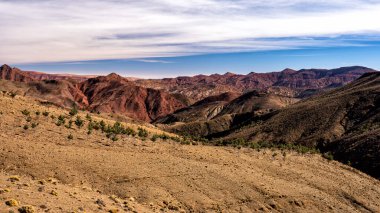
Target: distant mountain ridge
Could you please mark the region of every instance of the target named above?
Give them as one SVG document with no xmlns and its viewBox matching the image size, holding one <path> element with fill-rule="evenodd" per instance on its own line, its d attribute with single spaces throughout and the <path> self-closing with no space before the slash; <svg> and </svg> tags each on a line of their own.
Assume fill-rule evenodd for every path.
<svg viewBox="0 0 380 213">
<path fill-rule="evenodd" d="M 223 75 L 217 74 L 209 75 L 198 75 L 191 77 L 187 77 L 167 78 L 155 80 L 138 79 L 135 83 L 139 85 L 152 88 L 161 89 L 171 93 L 180 93 L 191 99 L 193 103 L 203 99 L 209 96 L 218 95 L 226 92 L 243 93 L 255 90 L 263 92 L 269 92 L 290 97 L 296 97 L 307 90 L 311 90 L 318 91 L 342 86 L 358 78 L 365 73 L 372 72 L 376 72 L 376 70 L 359 66 L 345 67 L 334 69 L 302 69 L 297 71 L 287 68 L 280 72 L 260 73 L 256 73 L 252 72 L 246 75 L 227 73 Z"/>
</svg>

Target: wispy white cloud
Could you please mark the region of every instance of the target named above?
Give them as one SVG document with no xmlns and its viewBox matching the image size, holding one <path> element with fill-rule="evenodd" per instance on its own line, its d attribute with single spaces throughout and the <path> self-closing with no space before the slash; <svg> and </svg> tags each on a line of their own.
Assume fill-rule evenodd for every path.
<svg viewBox="0 0 380 213">
<path fill-rule="evenodd" d="M 145 59 L 144 59 L 136 59 L 135 61 L 147 63 L 156 63 L 169 64 L 174 63 L 174 62 L 162 60 Z"/>
<path fill-rule="evenodd" d="M 210 53 L 249 51 L 281 49 L 291 49 L 303 47 L 353 45 L 361 45 L 349 40 L 333 38 L 337 36 L 351 34 L 356 35 L 369 34 L 378 35 L 380 31 L 380 24 L 378 20 L 380 12 L 380 2 L 373 0 L 274 0 L 270 1 L 262 0 L 143 0 L 139 1 L 127 0 L 112 0 L 108 1 L 86 0 L 81 1 L 61 0 L 0 0 L 0 9 L 2 13 L 0 20 L 1 31 L 0 36 L 1 45 L 0 52 L 0 61 L 11 63 L 42 62 L 80 60 L 141 58 L 175 56 Z M 330 37 L 330 39 L 312 39 L 321 36 Z"/>
</svg>

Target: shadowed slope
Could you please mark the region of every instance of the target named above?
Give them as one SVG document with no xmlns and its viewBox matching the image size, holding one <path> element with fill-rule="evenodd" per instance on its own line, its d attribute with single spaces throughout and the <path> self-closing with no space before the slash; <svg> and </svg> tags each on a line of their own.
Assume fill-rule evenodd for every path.
<svg viewBox="0 0 380 213">
<path fill-rule="evenodd" d="M 376 177 L 380 177 L 378 171 L 380 171 L 380 153 L 378 136 L 380 125 L 380 73 L 370 73 L 364 75 L 359 79 L 348 85 L 330 92 L 303 101 L 273 114 L 271 118 L 262 123 L 254 123 L 227 136 L 227 138 L 244 138 L 254 141 L 266 141 L 276 143 L 291 143 L 300 144 L 312 147 L 317 147 L 324 151 L 329 151 L 336 152 L 339 159 L 345 162 L 349 161 L 364 171 L 368 172 Z"/>
</svg>

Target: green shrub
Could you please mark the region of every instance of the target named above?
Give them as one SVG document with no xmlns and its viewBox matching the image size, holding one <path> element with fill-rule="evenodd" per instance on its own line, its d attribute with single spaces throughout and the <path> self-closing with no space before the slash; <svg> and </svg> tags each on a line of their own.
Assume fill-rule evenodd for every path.
<svg viewBox="0 0 380 213">
<path fill-rule="evenodd" d="M 32 120 L 32 119 L 29 115 L 26 119 L 27 122 L 31 122 Z"/>
<path fill-rule="evenodd" d="M 118 134 L 120 134 L 124 132 L 124 128 L 120 122 L 115 122 L 112 128 L 113 133 Z"/>
<path fill-rule="evenodd" d="M 88 121 L 92 121 L 92 118 L 90 114 L 88 114 L 87 113 L 86 118 Z"/>
<path fill-rule="evenodd" d="M 28 116 L 30 115 L 30 111 L 29 111 L 26 109 L 25 109 L 21 111 L 23 115 Z"/>
<path fill-rule="evenodd" d="M 34 128 L 38 126 L 40 124 L 38 123 L 34 123 L 34 121 L 31 125 L 32 128 Z"/>
<path fill-rule="evenodd" d="M 77 116 L 75 122 L 76 126 L 79 128 L 81 128 L 84 124 L 84 120 L 82 120 L 80 116 Z"/>
<path fill-rule="evenodd" d="M 128 135 L 135 136 L 137 134 L 135 130 L 129 127 L 126 127 L 125 129 L 124 127 L 123 134 Z"/>
<path fill-rule="evenodd" d="M 40 111 L 36 111 L 35 113 L 38 117 L 40 115 Z"/>
<path fill-rule="evenodd" d="M 47 117 L 49 114 L 49 112 L 45 111 L 41 114 L 43 114 L 43 116 Z"/>
<path fill-rule="evenodd" d="M 154 134 L 151 139 L 154 143 L 159 137 L 159 135 L 155 134 Z"/>
<path fill-rule="evenodd" d="M 57 126 L 60 126 L 65 124 L 65 116 L 64 115 L 60 115 L 58 118 L 57 122 L 56 123 Z"/>
<path fill-rule="evenodd" d="M 115 135 L 114 134 L 111 138 L 111 140 L 115 142 L 116 141 L 118 140 L 118 137 Z"/>
<path fill-rule="evenodd" d="M 28 125 L 24 125 L 23 128 L 24 130 L 28 130 L 29 128 L 29 126 Z"/>
<path fill-rule="evenodd" d="M 106 124 L 102 119 L 99 124 L 102 131 L 103 132 L 105 132 Z"/>
<path fill-rule="evenodd" d="M 138 130 L 138 136 L 142 138 L 146 138 L 148 135 L 148 131 L 146 129 L 139 127 Z"/>
<path fill-rule="evenodd" d="M 67 138 L 70 140 L 73 140 L 73 135 L 71 134 L 69 134 Z"/>
</svg>

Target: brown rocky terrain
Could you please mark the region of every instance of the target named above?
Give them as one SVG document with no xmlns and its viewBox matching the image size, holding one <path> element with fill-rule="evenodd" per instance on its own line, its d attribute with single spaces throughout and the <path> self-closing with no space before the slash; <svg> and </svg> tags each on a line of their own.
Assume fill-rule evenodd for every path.
<svg viewBox="0 0 380 213">
<path fill-rule="evenodd" d="M 380 212 L 380 181 L 336 161 L 329 161 L 316 154 L 302 154 L 292 151 L 263 149 L 259 151 L 248 148 L 217 147 L 198 145 L 185 145 L 169 140 L 150 140 L 153 133 L 164 133 L 152 125 L 142 126 L 150 132 L 147 138 L 136 135 L 118 135 L 118 140 L 112 140 L 99 130 L 95 130 L 90 134 L 86 134 L 87 126 L 90 122 L 102 120 L 109 124 L 116 123 L 111 116 L 91 114 L 91 120 L 86 118 L 84 127 L 66 127 L 70 118 L 68 111 L 54 106 L 44 106 L 29 97 L 13 96 L 8 92 L 0 94 L 0 173 L 0 210 L 7 212 L 30 206 L 37 212 L 170 212 Z M 61 114 L 66 118 L 65 126 L 56 124 Z M 136 130 L 138 125 L 130 123 L 121 123 Z M 88 117 L 85 112 L 78 112 L 82 118 Z M 36 112 L 50 112 L 47 116 Z M 33 128 L 32 123 L 38 123 Z"/>
<path fill-rule="evenodd" d="M 298 71 L 287 69 L 280 72 L 262 73 L 250 73 L 246 75 L 227 73 L 223 75 L 215 74 L 209 76 L 205 75 L 199 75 L 191 77 L 182 77 L 153 80 L 148 80 L 140 79 L 135 82 L 142 86 L 159 89 L 163 89 L 171 93 L 179 93 L 185 95 L 194 102 L 198 101 L 212 95 L 218 95 L 226 92 L 243 93 L 255 90 L 291 97 L 304 96 L 303 91 L 315 92 L 326 89 L 340 87 L 360 77 L 362 74 L 376 71 L 365 67 L 355 66 L 328 70 L 324 69 L 303 69 Z"/>
<path fill-rule="evenodd" d="M 252 142 L 259 142 L 264 141 L 277 144 L 299 144 L 311 147 L 315 147 L 325 152 L 329 151 L 343 162 L 348 163 L 378 178 L 380 177 L 379 139 L 380 131 L 380 73 L 367 73 L 357 80 L 345 86 L 323 94 L 305 100 L 281 110 L 273 112 L 263 119 L 258 119 L 252 116 L 249 124 L 242 128 L 234 130 L 228 133 L 227 139 L 236 138 L 243 138 Z"/>
<path fill-rule="evenodd" d="M 243 123 L 251 120 L 251 117 L 260 116 L 282 108 L 295 103 L 300 100 L 295 98 L 291 98 L 284 96 L 267 93 L 252 91 L 239 96 L 237 93 L 224 93 L 220 95 L 206 98 L 186 108 L 181 109 L 160 119 L 155 122 L 157 124 L 165 124 L 160 126 L 169 131 L 197 137 L 212 137 L 216 134 L 229 130 L 241 125 Z"/>
<path fill-rule="evenodd" d="M 79 84 L 79 88 L 88 99 L 89 103 L 88 109 L 102 112 L 122 114 L 130 117 L 149 122 L 163 116 L 182 108 L 186 105 L 174 96 L 162 91 L 138 86 L 122 77 L 114 73 L 107 76 L 89 79 Z"/>
<path fill-rule="evenodd" d="M 68 76 L 56 78 L 51 75 L 38 75 L 28 72 L 24 72 L 16 68 L 11 68 L 4 64 L 1 68 L 0 79 L 7 80 L 0 83 L 9 91 L 16 91 L 21 94 L 38 98 L 46 102 L 50 102 L 57 105 L 65 107 L 70 107 L 76 105 L 84 109 L 108 113 L 117 113 L 131 118 L 149 122 L 153 120 L 166 115 L 186 106 L 187 99 L 179 95 L 173 95 L 163 91 L 138 86 L 133 82 L 114 73 L 107 76 L 103 76 L 92 78 L 79 82 L 77 78 L 72 79 Z"/>
</svg>

